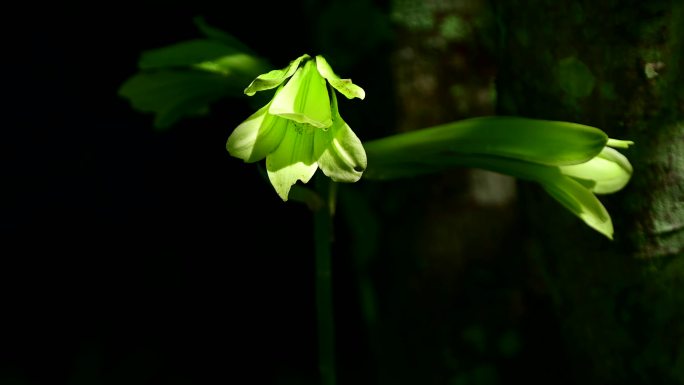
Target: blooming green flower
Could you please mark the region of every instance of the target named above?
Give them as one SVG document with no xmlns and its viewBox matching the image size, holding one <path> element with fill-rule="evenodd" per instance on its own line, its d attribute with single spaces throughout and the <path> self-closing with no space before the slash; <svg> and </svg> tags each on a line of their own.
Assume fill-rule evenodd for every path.
<svg viewBox="0 0 684 385">
<path fill-rule="evenodd" d="M 248 163 L 256 162 L 265 158 L 268 178 L 280 197 L 287 202 L 290 189 L 298 180 L 306 184 L 319 167 L 325 175 L 338 182 L 355 182 L 360 179 L 367 164 L 366 153 L 359 139 L 339 114 L 335 89 L 350 99 L 366 97 L 364 90 L 347 79 L 342 79 L 335 74 L 325 59 L 319 55 L 314 58 L 306 54 L 294 60 L 285 68 L 260 75 L 244 90 L 245 94 L 251 96 L 260 91 L 277 88 L 271 101 L 240 124 L 228 138 L 226 146 L 230 154 Z"/>
</svg>

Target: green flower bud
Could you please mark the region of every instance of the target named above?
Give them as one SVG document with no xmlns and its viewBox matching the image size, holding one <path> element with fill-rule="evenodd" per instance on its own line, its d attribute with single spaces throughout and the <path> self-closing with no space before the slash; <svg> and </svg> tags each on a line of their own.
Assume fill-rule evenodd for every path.
<svg viewBox="0 0 684 385">
<path fill-rule="evenodd" d="M 614 230 L 610 216 L 596 195 L 615 193 L 625 187 L 631 178 L 633 169 L 628 159 L 614 148 L 625 149 L 632 145 L 632 141 L 609 138 L 607 134 L 598 128 L 569 122 L 541 120 L 518 117 L 499 117 L 493 116 L 467 119 L 434 127 L 399 134 L 367 142 L 365 147 L 373 165 L 363 174 L 365 178 L 383 180 L 407 177 L 435 172 L 457 166 L 478 167 L 538 183 L 556 200 L 591 227 L 612 240 Z"/>
<path fill-rule="evenodd" d="M 348 79 L 342 79 L 337 76 L 323 57 L 319 55 L 314 58 L 305 54 L 294 60 L 285 68 L 260 75 L 244 90 L 245 94 L 251 96 L 260 91 L 277 88 L 271 101 L 240 124 L 228 138 L 226 148 L 231 155 L 249 163 L 260 161 L 265 158 L 268 178 L 280 197 L 287 202 L 290 189 L 298 181 L 307 183 L 319 167 L 326 176 L 337 182 L 355 182 L 360 179 L 367 163 L 366 154 L 361 142 L 339 114 L 335 89 L 349 99 L 366 97 L 364 91 Z"/>
</svg>

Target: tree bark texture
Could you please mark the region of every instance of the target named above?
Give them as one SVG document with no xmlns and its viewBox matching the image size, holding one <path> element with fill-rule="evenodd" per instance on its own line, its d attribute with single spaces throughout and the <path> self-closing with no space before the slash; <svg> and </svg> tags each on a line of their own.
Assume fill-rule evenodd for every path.
<svg viewBox="0 0 684 385">
<path fill-rule="evenodd" d="M 613 138 L 633 140 L 636 144 L 631 149 L 622 151 L 632 162 L 634 175 L 627 187 L 618 193 L 599 197 L 611 214 L 615 227 L 615 241 L 609 241 L 591 230 L 533 185 L 525 184 L 519 193 L 531 229 L 537 240 L 529 249 L 538 255 L 540 276 L 545 277 L 546 290 L 553 300 L 566 345 L 557 350 L 569 353 L 572 384 L 684 384 L 684 70 L 684 1 L 658 1 L 494 0 L 492 4 L 497 25 L 498 45 L 497 114 L 577 122 L 601 128 Z"/>
</svg>

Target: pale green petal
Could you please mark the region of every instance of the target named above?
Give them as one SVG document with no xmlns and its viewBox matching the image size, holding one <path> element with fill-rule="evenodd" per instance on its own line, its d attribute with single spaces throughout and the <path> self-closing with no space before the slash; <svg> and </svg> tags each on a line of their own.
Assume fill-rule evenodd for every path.
<svg viewBox="0 0 684 385">
<path fill-rule="evenodd" d="M 597 194 L 607 194 L 616 192 L 622 189 L 630 180 L 633 170 L 631 164 L 625 156 L 612 148 L 606 146 L 599 155 L 587 162 L 577 165 L 561 166 L 560 169 L 563 174 L 580 180 L 580 182 L 588 181 L 592 191 Z"/>
<path fill-rule="evenodd" d="M 319 128 L 328 128 L 332 123 L 330 101 L 326 83 L 316 69 L 313 61 L 307 61 L 292 77 L 278 94 L 274 98 L 269 113 L 276 115 L 302 123 L 306 123 Z"/>
<path fill-rule="evenodd" d="M 589 226 L 612 240 L 613 238 L 613 225 L 609 214 L 603 205 L 592 192 L 577 181 L 571 178 L 560 175 L 552 179 L 544 181 L 543 186 L 548 193 L 565 207 L 585 222 Z"/>
<path fill-rule="evenodd" d="M 305 54 L 290 62 L 288 66 L 280 70 L 273 70 L 267 73 L 260 75 L 255 79 L 250 84 L 244 91 L 245 94 L 252 97 L 256 92 L 271 89 L 277 87 L 294 74 L 298 68 L 302 60 L 310 58 L 309 54 Z"/>
<path fill-rule="evenodd" d="M 342 79 L 337 75 L 334 72 L 322 55 L 316 55 L 316 64 L 318 72 L 337 90 L 349 99 L 355 98 L 365 99 L 365 91 L 360 87 L 352 83 L 351 79 Z"/>
<path fill-rule="evenodd" d="M 313 158 L 314 136 L 314 128 L 309 126 L 288 121 L 288 126 L 284 137 L 277 149 L 266 157 L 266 165 L 268 177 L 279 196 L 287 202 L 290 189 L 298 180 L 307 183 L 317 170 L 318 166 Z"/>
<path fill-rule="evenodd" d="M 271 152 L 275 150 L 282 140 L 288 125 L 288 121 L 284 119 L 268 114 L 269 104 L 260 109 L 237 127 L 229 137 L 226 144 L 226 147 L 230 155 L 242 159 L 247 163 L 255 162 L 264 158 Z"/>
<path fill-rule="evenodd" d="M 318 161 L 319 166 L 325 175 L 337 182 L 355 182 L 360 179 L 367 164 L 367 160 L 365 151 L 361 141 L 338 114 L 336 97 L 333 93 L 333 110 L 334 118 L 332 127 L 328 130 L 317 129 L 315 133 L 315 138 L 314 155 L 320 154 Z"/>
<path fill-rule="evenodd" d="M 263 124 L 265 119 L 268 114 L 268 105 L 263 107 L 253 114 L 239 125 L 231 134 L 227 140 L 226 147 L 230 155 L 241 159 L 247 162 L 252 156 L 254 147 L 258 134 L 259 130 Z"/>
</svg>

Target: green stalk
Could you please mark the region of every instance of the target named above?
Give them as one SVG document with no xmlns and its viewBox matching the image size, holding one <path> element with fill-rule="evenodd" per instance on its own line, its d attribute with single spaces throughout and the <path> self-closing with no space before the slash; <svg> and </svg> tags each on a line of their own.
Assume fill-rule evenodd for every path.
<svg viewBox="0 0 684 385">
<path fill-rule="evenodd" d="M 317 192 L 322 197 L 328 197 L 324 200 L 328 203 L 314 211 L 315 266 L 316 274 L 315 282 L 318 332 L 319 364 L 322 385 L 335 385 L 336 381 L 335 364 L 335 337 L 334 316 L 333 312 L 331 247 L 332 239 L 332 216 L 335 204 L 335 190 L 326 177 L 318 177 L 315 184 Z"/>
</svg>

